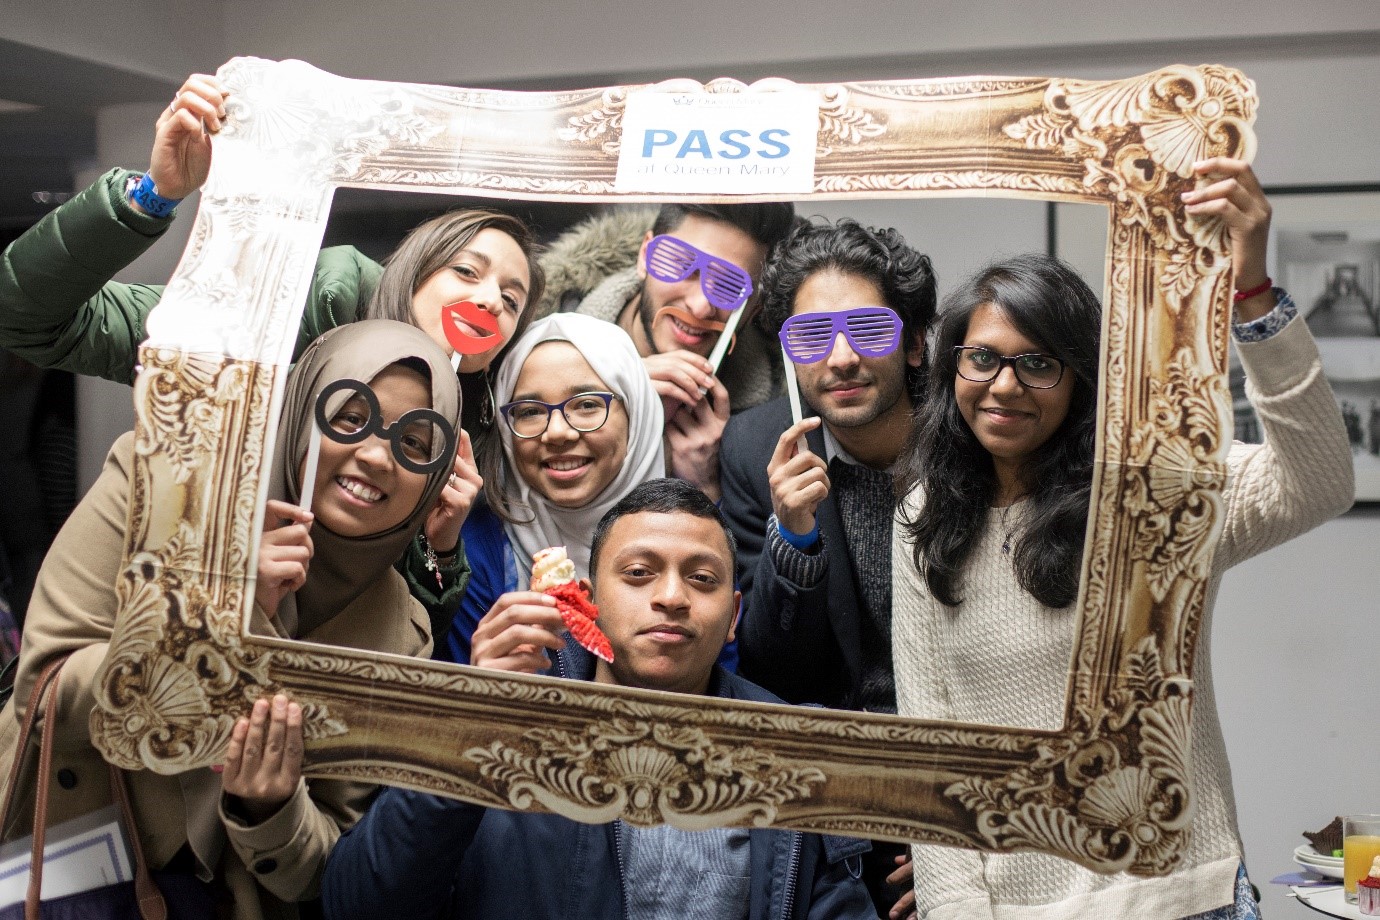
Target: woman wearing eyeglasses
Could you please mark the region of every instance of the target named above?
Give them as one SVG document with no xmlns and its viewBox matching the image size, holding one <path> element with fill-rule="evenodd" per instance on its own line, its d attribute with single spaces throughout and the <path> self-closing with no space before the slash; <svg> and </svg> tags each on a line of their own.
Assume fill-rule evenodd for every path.
<svg viewBox="0 0 1380 920">
<path fill-rule="evenodd" d="M 521 605 L 555 611 L 549 597 L 525 590 L 534 554 L 549 546 L 564 546 L 580 577 L 587 577 L 590 542 L 596 523 L 608 509 L 640 483 L 666 475 L 662 436 L 664 420 L 661 402 L 629 336 L 613 324 L 580 314 L 557 314 L 534 323 L 513 345 L 494 379 L 504 460 L 496 482 L 491 479 L 461 533 L 472 575 L 444 647 L 438 648 L 436 657 L 470 664 L 472 637 L 486 615 L 492 619 Z M 488 655 L 525 655 L 532 671 L 545 669 L 549 665 L 540 647 L 489 648 Z M 561 644 L 553 632 L 542 637 L 553 650 Z"/>
<path fill-rule="evenodd" d="M 905 490 L 892 543 L 894 587 L 893 644 L 899 713 L 911 716 L 1054 730 L 1063 724 L 1094 456 L 1101 307 L 1091 290 L 1065 263 L 1031 254 L 991 266 L 951 295 L 937 335 L 929 392 L 906 463 Z M 1212 563 L 1196 657 L 1190 776 L 1195 811 L 1187 850 L 1179 867 L 1164 879 L 1098 874 L 1066 860 L 1040 854 L 992 854 L 928 845 L 912 848 L 918 911 L 930 918 L 1146 918 L 1150 920 L 1246 920 L 1258 916 L 1245 874 L 1225 749 L 1214 705 L 1207 638 L 1217 586 L 1224 569 L 1302 533 L 1346 509 L 1354 496 L 1351 459 L 1345 430 L 1307 327 L 1285 292 L 1272 286 L 1264 270 L 1270 208 L 1248 165 L 1220 158 L 1196 164 L 1205 186 L 1185 196 L 1188 215 L 1220 217 L 1232 243 L 1236 293 L 1233 331 L 1266 443 L 1231 447 L 1224 501 L 1225 523 Z"/>
</svg>

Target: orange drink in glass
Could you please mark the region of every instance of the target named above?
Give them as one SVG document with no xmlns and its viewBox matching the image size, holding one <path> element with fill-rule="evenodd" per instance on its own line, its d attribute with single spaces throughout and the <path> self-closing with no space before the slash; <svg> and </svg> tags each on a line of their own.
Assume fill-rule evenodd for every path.
<svg viewBox="0 0 1380 920">
<path fill-rule="evenodd" d="M 1357 882 L 1367 875 L 1376 857 L 1380 857 L 1380 815 L 1351 815 L 1343 818 L 1344 887 L 1347 900 L 1355 902 L 1357 894 Z"/>
</svg>

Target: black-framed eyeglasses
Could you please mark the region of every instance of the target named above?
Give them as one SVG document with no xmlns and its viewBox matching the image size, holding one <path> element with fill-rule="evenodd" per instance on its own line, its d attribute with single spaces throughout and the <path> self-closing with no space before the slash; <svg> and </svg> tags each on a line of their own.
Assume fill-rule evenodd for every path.
<svg viewBox="0 0 1380 920">
<path fill-rule="evenodd" d="M 356 444 L 375 434 L 389 443 L 394 457 L 401 466 L 415 473 L 428 474 L 447 464 L 456 444 L 456 436 L 453 425 L 438 412 L 429 408 L 415 408 L 404 413 L 391 425 L 385 425 L 377 396 L 366 383 L 343 377 L 328 384 L 316 399 L 315 414 L 317 426 L 324 436 L 338 443 Z M 333 396 L 343 391 L 348 393 L 346 400 L 333 414 L 327 415 L 327 406 Z"/>
<path fill-rule="evenodd" d="M 612 402 L 620 397 L 612 392 L 591 391 L 574 395 L 561 403 L 547 403 L 536 400 L 520 400 L 501 405 L 499 410 L 514 435 L 520 438 L 529 439 L 541 436 L 549 426 L 551 414 L 556 411 L 560 411 L 568 427 L 583 433 L 592 432 L 602 427 L 608 419 Z"/>
<path fill-rule="evenodd" d="M 1036 389 L 1054 388 L 1061 381 L 1066 363 L 1055 356 L 1038 353 L 1028 353 L 1011 356 L 1001 355 L 987 348 L 979 346 L 954 346 L 958 375 L 971 382 L 984 383 L 993 381 L 1007 365 L 1012 367 L 1018 381 L 1024 386 Z"/>
</svg>

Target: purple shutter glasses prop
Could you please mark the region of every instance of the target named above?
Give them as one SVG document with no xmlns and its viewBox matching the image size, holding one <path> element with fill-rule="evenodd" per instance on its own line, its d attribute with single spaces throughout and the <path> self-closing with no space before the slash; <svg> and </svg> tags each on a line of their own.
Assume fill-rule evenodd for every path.
<svg viewBox="0 0 1380 920">
<path fill-rule="evenodd" d="M 825 359 L 833 349 L 837 335 L 842 333 L 853 351 L 861 357 L 881 357 L 892 354 L 899 346 L 903 321 L 888 307 L 870 306 L 841 311 L 800 314 L 787 319 L 780 330 L 779 337 L 786 354 L 795 364 L 810 364 Z"/>
<path fill-rule="evenodd" d="M 706 253 L 672 235 L 658 235 L 649 242 L 646 251 L 646 269 L 651 276 L 662 282 L 673 283 L 682 281 L 699 271 L 701 289 L 710 305 L 722 311 L 733 311 L 741 308 L 752 294 L 753 284 L 750 275 L 737 265 Z"/>
</svg>

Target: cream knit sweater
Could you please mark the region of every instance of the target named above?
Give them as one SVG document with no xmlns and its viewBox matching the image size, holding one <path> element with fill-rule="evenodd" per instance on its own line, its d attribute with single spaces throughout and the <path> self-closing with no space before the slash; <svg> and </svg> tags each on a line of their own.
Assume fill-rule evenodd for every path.
<svg viewBox="0 0 1380 920">
<path fill-rule="evenodd" d="M 1057 857 L 1035 853 L 995 854 L 931 845 L 914 846 L 917 907 L 928 920 L 1059 920 L 1134 917 L 1138 920 L 1176 920 L 1232 903 L 1236 870 L 1242 861 L 1229 768 L 1211 681 L 1211 613 L 1222 573 L 1231 566 L 1305 532 L 1349 507 L 1353 498 L 1352 459 L 1344 426 L 1305 322 L 1297 317 L 1270 339 L 1238 345 L 1249 381 L 1248 392 L 1265 429 L 1265 445 L 1234 444 L 1229 454 L 1224 527 L 1213 562 L 1195 657 L 1195 692 L 1192 719 L 1192 777 L 1196 808 L 1190 840 L 1181 867 L 1165 879 L 1099 874 Z M 995 509 L 964 575 L 962 607 L 946 608 L 932 598 L 916 569 L 901 525 L 893 529 L 893 646 L 899 711 L 902 715 L 1054 729 L 1062 724 L 1073 639 L 1073 608 L 1045 608 L 1018 587 L 1003 543 L 1021 508 L 1016 505 L 1004 523 Z M 913 512 L 921 498 L 912 493 L 902 511 Z"/>
</svg>

